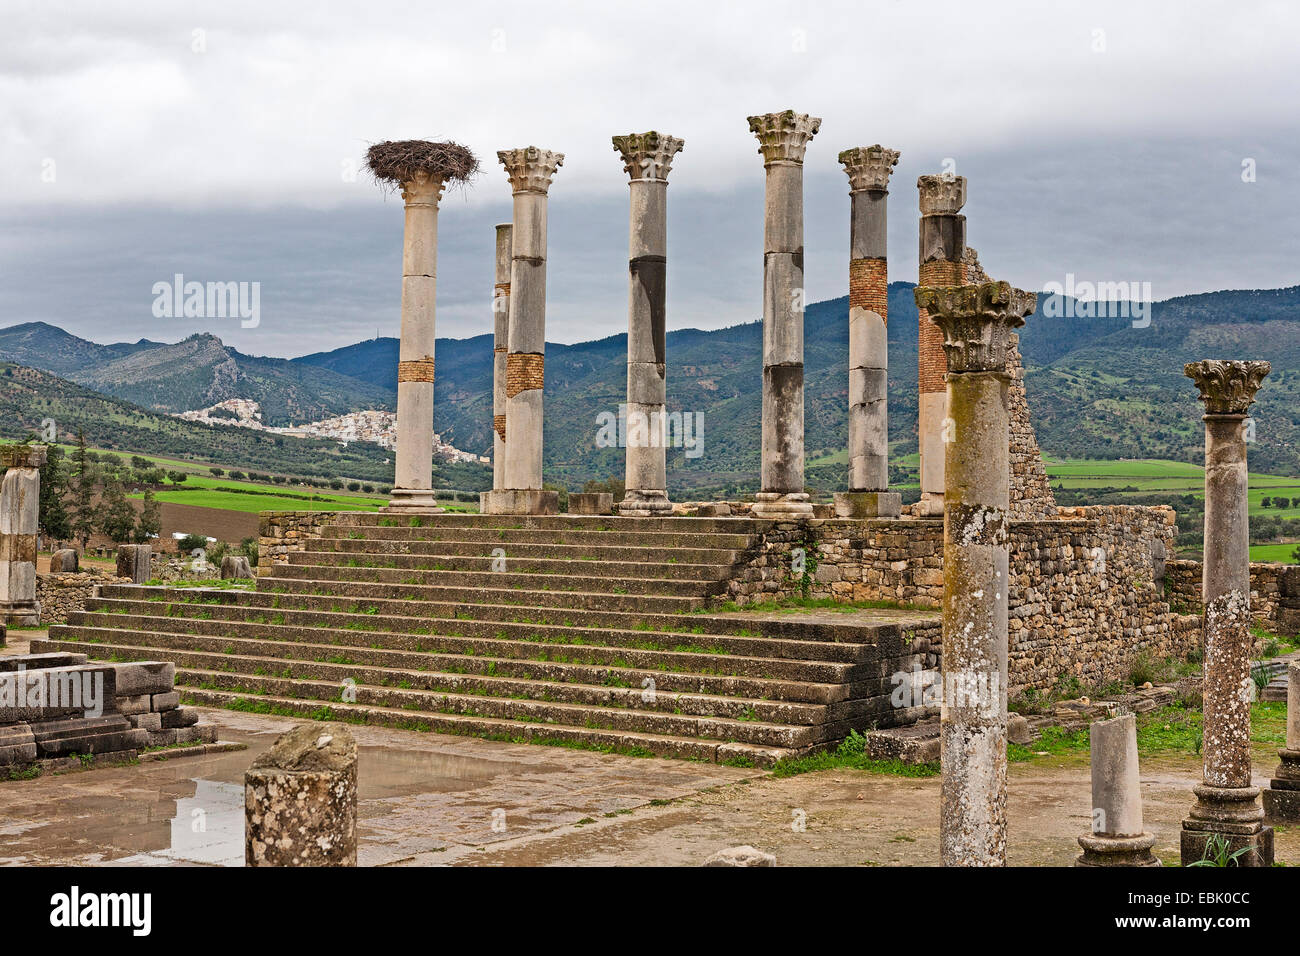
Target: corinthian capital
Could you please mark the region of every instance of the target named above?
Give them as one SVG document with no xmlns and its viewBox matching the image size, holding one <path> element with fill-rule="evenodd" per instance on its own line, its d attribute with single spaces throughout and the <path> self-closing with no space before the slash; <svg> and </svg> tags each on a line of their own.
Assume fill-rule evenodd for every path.
<svg viewBox="0 0 1300 956">
<path fill-rule="evenodd" d="M 443 176 L 423 171 L 416 171 L 401 183 L 401 194 L 406 204 L 411 205 L 419 205 L 426 204 L 437 205 L 443 192 L 446 180 Z"/>
<path fill-rule="evenodd" d="M 563 162 L 565 154 L 530 146 L 526 147 L 498 151 L 497 157 L 504 167 L 514 192 L 532 192 L 547 193 L 552 178 L 558 168 Z"/>
<path fill-rule="evenodd" d="M 867 190 L 887 190 L 892 170 L 899 160 L 900 152 L 877 144 L 869 147 L 856 147 L 842 151 L 837 157 L 849 178 L 851 193 Z"/>
<path fill-rule="evenodd" d="M 966 200 L 967 181 L 965 177 L 943 174 L 945 175 L 924 175 L 918 178 L 917 185 L 919 191 L 920 209 L 921 215 L 955 215 L 960 212 Z"/>
<path fill-rule="evenodd" d="M 1033 293 L 1014 288 L 1004 280 L 969 286 L 916 287 L 914 297 L 918 308 L 924 309 L 943 333 L 948 369 L 952 372 L 1006 371 L 1010 330 L 1025 325 L 1024 317 L 1033 312 L 1037 300 Z"/>
<path fill-rule="evenodd" d="M 758 137 L 759 151 L 764 157 L 765 165 L 781 162 L 799 164 L 803 163 L 807 145 L 820 128 L 821 118 L 786 110 L 779 112 L 748 117 L 749 128 Z"/>
<path fill-rule="evenodd" d="M 1204 402 L 1207 414 L 1245 415 L 1264 378 L 1271 370 L 1271 364 L 1266 361 L 1206 360 L 1185 364 L 1184 371 L 1186 376 L 1193 379 L 1200 392 L 1200 400 Z"/>
<path fill-rule="evenodd" d="M 652 131 L 644 133 L 616 136 L 612 138 L 614 149 L 621 154 L 625 170 L 632 180 L 666 181 L 675 154 L 683 148 L 685 141 L 665 134 Z"/>
</svg>

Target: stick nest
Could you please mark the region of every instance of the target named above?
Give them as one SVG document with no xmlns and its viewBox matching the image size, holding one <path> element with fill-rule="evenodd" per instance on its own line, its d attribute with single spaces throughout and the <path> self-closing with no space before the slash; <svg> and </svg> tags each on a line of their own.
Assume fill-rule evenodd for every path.
<svg viewBox="0 0 1300 956">
<path fill-rule="evenodd" d="M 479 161 L 468 148 L 454 142 L 434 142 L 422 140 L 383 141 L 369 147 L 366 157 L 366 166 L 375 179 L 399 187 L 422 172 L 452 182 L 466 183 L 480 170 Z"/>
</svg>

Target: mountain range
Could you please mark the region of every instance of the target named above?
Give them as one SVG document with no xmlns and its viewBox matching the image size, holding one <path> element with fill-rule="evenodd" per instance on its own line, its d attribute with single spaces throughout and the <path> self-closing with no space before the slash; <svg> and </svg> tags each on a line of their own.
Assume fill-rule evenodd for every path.
<svg viewBox="0 0 1300 956">
<path fill-rule="evenodd" d="M 1152 303 L 1149 324 L 1124 318 L 1074 318 L 1073 300 L 1039 298 L 1039 308 L 1021 331 L 1028 397 L 1040 444 L 1052 456 L 1082 458 L 1156 457 L 1200 462 L 1204 450 L 1196 389 L 1181 371 L 1185 362 L 1207 357 L 1269 359 L 1274 365 L 1255 406 L 1256 436 L 1250 451 L 1253 470 L 1300 475 L 1300 288 L 1213 292 Z M 132 344 L 98 345 L 41 322 L 0 329 L 0 358 L 49 372 L 89 389 L 162 413 L 201 408 L 226 398 L 251 398 L 261 403 L 266 424 L 288 424 L 366 408 L 394 408 L 398 340 L 384 337 L 293 359 L 246 356 L 211 335 L 196 335 L 172 345 L 145 340 Z M 684 329 L 668 333 L 668 410 L 704 413 L 703 455 L 688 459 L 679 448 L 669 451 L 670 482 L 675 486 L 721 489 L 752 487 L 758 471 L 761 405 L 761 324 L 753 322 L 712 331 Z M 597 415 L 616 410 L 625 393 L 626 335 L 620 334 L 580 344 L 547 344 L 544 447 L 548 480 L 573 486 L 588 478 L 622 475 L 622 451 L 596 447 Z M 807 305 L 805 313 L 805 413 L 810 483 L 828 490 L 841 485 L 847 429 L 847 299 L 840 298 Z M 451 445 L 480 453 L 491 446 L 492 340 L 487 334 L 465 339 L 438 339 L 434 426 Z M 890 437 L 895 459 L 916 450 L 917 321 L 911 282 L 889 285 Z"/>
</svg>

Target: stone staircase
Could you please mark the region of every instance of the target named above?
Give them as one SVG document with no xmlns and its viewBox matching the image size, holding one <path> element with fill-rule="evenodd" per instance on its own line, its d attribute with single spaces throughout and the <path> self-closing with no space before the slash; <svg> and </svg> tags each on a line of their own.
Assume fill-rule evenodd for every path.
<svg viewBox="0 0 1300 956">
<path fill-rule="evenodd" d="M 833 744 L 854 728 L 907 722 L 915 713 L 890 706 L 891 675 L 923 660 L 927 644 L 907 622 L 845 624 L 711 613 L 736 565 L 752 557 L 758 539 L 750 519 L 725 519 L 431 515 L 417 517 L 358 513 L 338 515 L 283 562 L 263 569 L 255 591 L 112 585 L 31 649 L 80 651 L 100 660 L 172 660 L 177 688 L 189 703 L 399 726 L 431 731 L 761 766 Z"/>
</svg>

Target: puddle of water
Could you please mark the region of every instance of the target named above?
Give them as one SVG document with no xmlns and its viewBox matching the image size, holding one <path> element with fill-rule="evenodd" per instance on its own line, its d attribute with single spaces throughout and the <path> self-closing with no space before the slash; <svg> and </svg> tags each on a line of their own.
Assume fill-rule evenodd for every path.
<svg viewBox="0 0 1300 956">
<path fill-rule="evenodd" d="M 201 865 L 242 866 L 244 855 L 244 771 L 257 755 L 270 747 L 274 737 L 249 735 L 249 749 L 207 758 L 188 758 L 127 768 L 106 769 L 12 784 L 0 791 L 0 815 L 7 823 L 0 835 L 0 863 L 110 863 L 116 865 L 162 865 L 182 863 Z M 359 801 L 389 800 L 417 794 L 467 792 L 486 785 L 500 774 L 519 771 L 515 764 L 454 754 L 371 746 L 359 748 Z"/>
</svg>

